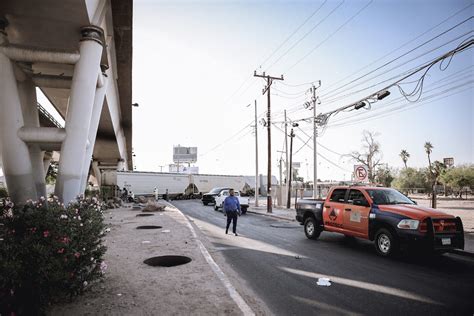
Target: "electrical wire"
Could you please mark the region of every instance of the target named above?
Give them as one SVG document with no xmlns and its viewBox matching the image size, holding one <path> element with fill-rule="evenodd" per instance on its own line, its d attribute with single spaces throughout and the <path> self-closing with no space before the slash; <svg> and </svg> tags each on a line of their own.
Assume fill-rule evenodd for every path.
<svg viewBox="0 0 474 316">
<path fill-rule="evenodd" d="M 369 6 L 373 3 L 373 0 L 370 0 L 365 6 L 358 11 L 341 25 L 333 32 L 329 35 L 321 42 L 319 43 L 306 54 L 290 67 L 283 72 L 286 74 L 292 69 L 304 60 L 322 45 L 336 34 L 345 26 L 361 13 Z"/>
<path fill-rule="evenodd" d="M 377 75 L 371 77 L 350 87 L 349 90 L 361 85 L 388 73 L 407 64 L 433 52 L 458 40 L 474 32 L 471 30 L 447 42 L 417 56 L 409 60 L 395 66 Z M 334 98 L 332 99 L 324 99 L 324 104 L 327 105 L 338 101 L 353 95 L 361 92 L 375 87 L 380 84 L 390 81 L 411 72 L 420 66 L 415 66 L 409 70 L 385 80 L 359 90 L 350 92 L 343 95 L 338 95 L 341 93 L 337 93 L 330 96 L 327 98 Z M 321 98 L 325 98 L 322 95 Z"/>
<path fill-rule="evenodd" d="M 463 70 L 435 82 L 430 85 L 430 89 L 425 92 L 428 93 L 445 87 L 466 79 L 472 79 L 472 74 L 466 74 L 464 70 Z M 401 96 L 393 100 L 374 110 L 376 112 L 389 106 L 395 104 L 399 103 L 404 100 L 405 100 L 403 96 Z M 350 122 L 355 117 L 353 116 L 333 120 L 332 123 L 336 123 L 349 120 Z M 356 117 L 357 117 L 362 115 L 366 113 L 361 112 L 357 112 Z M 451 79 L 451 81 L 447 83 L 444 83 L 447 79 Z M 472 73 L 473 69 L 466 69 Z M 473 67 L 468 67 L 471 68 Z"/>
<path fill-rule="evenodd" d="M 328 18 L 344 4 L 345 0 L 342 0 L 341 2 L 322 19 L 314 26 L 307 32 L 297 41 L 276 60 L 269 66 L 266 68 L 267 70 L 274 66 L 277 63 L 285 56 L 295 47 L 304 39 L 311 33 Z"/>
<path fill-rule="evenodd" d="M 387 111 L 380 113 L 374 113 L 373 115 L 362 118 L 355 119 L 351 120 L 341 123 L 328 125 L 328 128 L 345 127 L 366 122 L 373 119 L 377 119 L 381 118 L 401 112 L 405 110 L 411 109 L 443 99 L 452 95 L 454 95 L 473 88 L 470 86 L 466 89 L 455 92 L 452 91 L 464 86 L 473 84 L 474 80 L 471 80 L 455 87 L 451 87 L 445 90 L 435 94 L 426 97 L 417 103 L 412 103 L 407 106 L 406 104 L 402 104 L 397 107 L 388 109 Z M 440 98 L 432 100 L 432 99 L 437 97 L 440 96 Z M 451 93 L 443 96 L 443 94 L 449 93 L 450 91 Z M 425 102 L 430 100 L 431 100 L 430 102 Z"/>
<path fill-rule="evenodd" d="M 326 89 L 328 89 L 340 83 L 356 74 L 378 62 L 389 56 L 395 52 L 415 41 L 448 21 L 457 15 L 473 6 L 474 4 L 471 4 L 456 12 L 434 26 L 430 28 L 424 32 L 393 50 L 371 63 L 370 63 L 359 69 L 349 75 L 334 83 L 327 86 Z M 327 93 L 329 93 L 335 90 L 329 90 L 331 91 Z"/>
<path fill-rule="evenodd" d="M 327 0 L 325 0 L 318 8 L 311 13 L 311 15 L 306 18 L 303 22 L 303 23 L 298 26 L 282 43 L 260 64 L 261 68 L 270 58 L 274 56 L 275 53 L 279 50 L 306 24 L 327 2 Z"/>
<path fill-rule="evenodd" d="M 474 18 L 473 16 L 472 16 L 446 30 L 441 33 L 408 51 L 397 57 L 387 62 L 373 70 L 363 75 L 358 77 L 339 87 L 323 94 L 321 94 L 321 98 L 329 95 L 334 95 L 333 92 L 334 92 L 348 86 L 349 85 L 385 67 L 402 58 L 416 50 L 422 47 L 438 38 L 439 38 Z M 472 32 L 472 29 L 471 31 L 463 35 L 464 36 Z M 455 40 L 459 39 L 461 37 L 457 37 Z M 436 48 L 437 50 L 440 46 Z M 443 46 L 449 43 L 444 44 Z M 428 51 L 432 52 L 433 50 Z"/>
</svg>

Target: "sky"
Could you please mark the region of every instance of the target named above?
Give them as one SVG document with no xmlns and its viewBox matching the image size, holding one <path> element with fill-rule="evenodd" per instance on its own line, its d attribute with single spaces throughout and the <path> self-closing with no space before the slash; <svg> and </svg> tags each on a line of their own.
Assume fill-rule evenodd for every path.
<svg viewBox="0 0 474 316">
<path fill-rule="evenodd" d="M 404 74 L 458 47 L 462 42 L 473 38 L 473 19 L 474 7 L 471 1 L 412 1 L 335 1 L 157 1 L 135 0 L 134 5 L 133 80 L 133 101 L 140 104 L 133 111 L 133 142 L 136 170 L 151 171 L 167 170 L 172 160 L 173 145 L 198 147 L 198 159 L 196 163 L 201 173 L 253 175 L 255 171 L 254 101 L 257 101 L 258 125 L 259 173 L 267 173 L 267 128 L 261 124 L 267 109 L 267 96 L 261 94 L 266 81 L 253 76 L 255 71 L 277 77 L 284 76 L 284 81 L 274 81 L 271 87 L 271 150 L 272 174 L 279 176 L 278 161 L 285 158 L 283 111 L 287 109 L 288 119 L 300 123 L 294 130 L 293 161 L 301 163 L 299 175 L 311 180 L 313 174 L 312 123 L 300 119 L 311 117 L 313 111 L 303 106 L 311 98 L 307 91 L 313 82 L 317 88 L 317 113 L 325 113 L 361 100 L 402 78 Z M 436 161 L 453 156 L 456 165 L 474 162 L 474 120 L 473 49 L 467 49 L 442 62 L 442 71 L 437 63 L 424 76 L 423 89 L 419 102 L 406 101 L 396 86 L 390 88 L 390 96 L 358 111 L 342 112 L 330 117 L 325 127 L 319 127 L 317 172 L 319 180 L 349 180 L 354 163 L 346 156 L 350 151 L 362 149 L 362 131 L 376 132 L 376 139 L 381 145 L 382 161 L 395 169 L 403 166 L 399 153 L 403 148 L 411 154 L 407 165 L 418 168 L 428 165 L 423 143 L 430 141 L 434 146 L 432 156 Z M 423 73 L 419 72 L 403 81 L 402 88 L 408 92 L 414 89 Z"/>
<path fill-rule="evenodd" d="M 474 163 L 474 57 L 472 49 L 467 49 L 433 65 L 425 74 L 418 72 L 399 82 L 406 94 L 417 88 L 424 77 L 421 93 L 407 98 L 393 84 L 420 67 L 473 39 L 474 21 L 474 4 L 469 0 L 344 0 L 310 1 L 260 0 L 232 1 L 134 0 L 133 21 L 133 102 L 139 103 L 139 107 L 133 107 L 133 146 L 135 171 L 167 171 L 172 161 L 173 145 L 198 147 L 198 160 L 193 165 L 198 167 L 201 174 L 255 175 L 255 143 L 254 102 L 257 101 L 258 165 L 259 173 L 267 174 L 267 130 L 262 121 L 266 121 L 267 95 L 261 95 L 266 81 L 253 76 L 254 71 L 285 79 L 272 81 L 271 89 L 271 155 L 272 175 L 279 176 L 279 161 L 285 160 L 284 111 L 287 111 L 288 125 L 296 121 L 300 126 L 294 128 L 293 161 L 302 164 L 298 174 L 311 181 L 313 176 L 312 110 L 303 105 L 312 98 L 308 91 L 313 83 L 317 88 L 317 114 L 324 114 L 358 102 L 387 87 L 391 95 L 359 110 L 342 111 L 330 116 L 326 125 L 318 127 L 317 166 L 318 178 L 322 180 L 349 180 L 355 163 L 346 155 L 352 151 L 362 149 L 362 132 L 373 132 L 381 146 L 382 162 L 397 171 L 404 166 L 399 154 L 403 148 L 409 152 L 408 166 L 418 168 L 427 166 L 427 159 L 423 144 L 428 141 L 433 144 L 432 161 L 452 156 L 456 165 Z M 38 100 L 48 109 L 48 102 L 38 89 Z"/>
</svg>

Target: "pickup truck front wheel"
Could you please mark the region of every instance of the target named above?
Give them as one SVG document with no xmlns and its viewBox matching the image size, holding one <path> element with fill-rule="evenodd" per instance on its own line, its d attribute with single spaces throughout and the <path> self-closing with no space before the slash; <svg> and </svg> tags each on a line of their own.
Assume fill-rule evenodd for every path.
<svg viewBox="0 0 474 316">
<path fill-rule="evenodd" d="M 388 230 L 384 228 L 380 228 L 377 232 L 375 236 L 375 247 L 378 254 L 382 256 L 387 257 L 395 255 L 398 251 L 398 241 L 394 235 Z"/>
<path fill-rule="evenodd" d="M 321 232 L 321 230 L 314 217 L 309 217 L 305 220 L 304 224 L 304 228 L 305 234 L 308 239 L 316 239 L 320 236 Z"/>
</svg>

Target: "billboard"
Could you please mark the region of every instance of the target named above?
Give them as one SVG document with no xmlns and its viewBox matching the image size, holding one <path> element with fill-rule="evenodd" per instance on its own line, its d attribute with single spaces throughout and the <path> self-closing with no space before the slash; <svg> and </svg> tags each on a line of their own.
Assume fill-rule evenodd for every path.
<svg viewBox="0 0 474 316">
<path fill-rule="evenodd" d="M 448 167 L 452 167 L 454 164 L 454 158 L 443 158 L 443 160 L 444 164 Z"/>
<path fill-rule="evenodd" d="M 193 163 L 197 161 L 197 147 L 183 147 L 179 145 L 173 147 L 173 162 L 178 164 L 181 163 Z"/>
</svg>

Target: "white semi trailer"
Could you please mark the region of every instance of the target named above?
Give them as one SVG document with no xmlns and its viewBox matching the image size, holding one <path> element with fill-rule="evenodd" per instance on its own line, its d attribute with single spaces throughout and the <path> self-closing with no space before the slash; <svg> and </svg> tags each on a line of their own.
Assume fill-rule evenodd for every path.
<svg viewBox="0 0 474 316">
<path fill-rule="evenodd" d="M 116 187 L 120 189 L 127 188 L 128 192 L 132 191 L 136 195 L 153 195 L 156 187 L 159 195 L 168 194 L 168 198 L 191 198 L 195 196 L 199 196 L 210 191 L 213 187 L 231 187 L 237 190 L 245 192 L 248 186 L 246 184 L 243 176 L 223 175 L 210 175 L 202 174 L 198 175 L 192 174 L 148 172 L 105 170 L 102 174 L 102 185 Z"/>
</svg>

